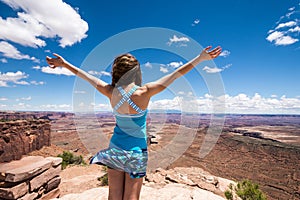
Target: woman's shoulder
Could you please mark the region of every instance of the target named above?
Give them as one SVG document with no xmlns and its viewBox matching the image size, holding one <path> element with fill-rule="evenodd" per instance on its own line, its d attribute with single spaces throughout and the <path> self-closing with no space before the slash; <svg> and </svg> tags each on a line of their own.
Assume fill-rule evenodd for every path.
<svg viewBox="0 0 300 200">
<path fill-rule="evenodd" d="M 134 92 L 133 91 L 132 96 L 140 96 L 144 97 L 148 95 L 148 87 L 144 85 L 142 86 L 136 86 L 136 88 Z M 109 96 L 111 97 L 120 93 L 121 92 L 117 89 L 118 88 L 111 85 L 109 85 L 107 89 L 108 89 L 110 95 Z M 125 87 L 124 88 L 122 87 L 125 92 L 129 92 L 127 91 L 130 90 Z"/>
<path fill-rule="evenodd" d="M 147 86 L 143 85 L 144 86 L 140 86 L 136 89 L 135 94 L 139 96 L 143 96 L 147 95 L 148 90 Z"/>
</svg>

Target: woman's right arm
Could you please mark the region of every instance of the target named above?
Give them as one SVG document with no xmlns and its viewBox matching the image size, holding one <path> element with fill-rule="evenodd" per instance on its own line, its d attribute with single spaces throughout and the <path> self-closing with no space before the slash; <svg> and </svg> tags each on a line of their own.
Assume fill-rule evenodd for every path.
<svg viewBox="0 0 300 200">
<path fill-rule="evenodd" d="M 62 67 L 63 67 L 69 70 L 77 76 L 87 81 L 92 85 L 100 92 L 104 95 L 110 98 L 111 92 L 111 86 L 107 83 L 93 76 L 81 69 L 73 65 L 68 62 L 61 56 L 57 54 L 52 54 L 57 58 L 51 58 L 47 56 L 47 58 L 46 59 L 51 68 Z"/>
<path fill-rule="evenodd" d="M 178 78 L 182 76 L 187 73 L 197 65 L 202 62 L 204 61 L 213 59 L 219 56 L 222 50 L 221 47 L 217 47 L 214 49 L 210 51 L 211 47 L 212 46 L 207 46 L 201 53 L 201 54 L 197 56 L 193 59 L 180 67 L 173 72 L 157 80 L 158 81 L 148 83 L 144 85 L 147 89 L 147 95 L 150 97 L 162 91 L 166 88 Z"/>
</svg>

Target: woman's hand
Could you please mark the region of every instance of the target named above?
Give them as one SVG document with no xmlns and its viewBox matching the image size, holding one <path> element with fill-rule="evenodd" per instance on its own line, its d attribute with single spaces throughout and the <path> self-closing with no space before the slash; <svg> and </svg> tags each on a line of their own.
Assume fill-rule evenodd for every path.
<svg viewBox="0 0 300 200">
<path fill-rule="evenodd" d="M 200 59 L 204 61 L 206 60 L 210 60 L 214 59 L 219 56 L 222 50 L 220 46 L 219 46 L 214 49 L 210 51 L 209 51 L 212 47 L 213 46 L 209 46 L 207 47 L 202 51 L 200 55 Z"/>
<path fill-rule="evenodd" d="M 57 58 L 52 58 L 47 56 L 46 59 L 47 62 L 51 68 L 61 67 L 65 67 L 64 66 L 66 63 L 65 59 L 61 56 L 55 53 L 53 55 Z"/>
</svg>

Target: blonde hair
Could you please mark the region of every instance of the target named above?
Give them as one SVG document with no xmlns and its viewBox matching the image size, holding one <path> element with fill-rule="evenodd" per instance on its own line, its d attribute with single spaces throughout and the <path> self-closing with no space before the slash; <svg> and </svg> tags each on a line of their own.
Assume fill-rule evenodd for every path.
<svg viewBox="0 0 300 200">
<path fill-rule="evenodd" d="M 141 86 L 141 83 L 142 79 L 141 74 L 140 65 L 137 59 L 132 55 L 128 53 L 117 56 L 115 59 L 112 66 L 112 81 L 111 85 L 115 87 L 117 85 L 127 85 L 134 82 L 136 85 Z"/>
</svg>

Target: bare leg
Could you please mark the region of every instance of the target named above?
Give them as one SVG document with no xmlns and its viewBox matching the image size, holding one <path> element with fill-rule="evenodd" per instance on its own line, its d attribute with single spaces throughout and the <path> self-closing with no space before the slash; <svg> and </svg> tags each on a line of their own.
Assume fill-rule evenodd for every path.
<svg viewBox="0 0 300 200">
<path fill-rule="evenodd" d="M 109 195 L 108 199 L 111 200 L 122 200 L 123 198 L 124 186 L 125 176 L 125 172 L 112 169 L 108 169 L 108 173 L 109 189 Z"/>
<path fill-rule="evenodd" d="M 143 181 L 143 178 L 131 178 L 129 174 L 127 173 L 125 173 L 125 184 L 124 191 L 123 200 L 138 200 L 139 198 L 142 185 Z"/>
</svg>

